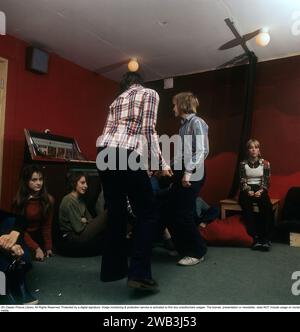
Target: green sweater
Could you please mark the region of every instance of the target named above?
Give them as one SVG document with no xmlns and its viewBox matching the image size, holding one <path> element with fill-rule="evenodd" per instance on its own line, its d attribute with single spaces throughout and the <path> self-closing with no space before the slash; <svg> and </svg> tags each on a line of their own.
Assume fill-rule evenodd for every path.
<svg viewBox="0 0 300 332">
<path fill-rule="evenodd" d="M 70 193 L 62 199 L 59 210 L 59 225 L 62 232 L 71 232 L 80 233 L 85 229 L 86 225 L 81 222 L 81 218 L 85 218 L 88 220 L 92 218 L 89 212 L 86 207 L 86 204 L 80 199 L 75 197 Z"/>
</svg>

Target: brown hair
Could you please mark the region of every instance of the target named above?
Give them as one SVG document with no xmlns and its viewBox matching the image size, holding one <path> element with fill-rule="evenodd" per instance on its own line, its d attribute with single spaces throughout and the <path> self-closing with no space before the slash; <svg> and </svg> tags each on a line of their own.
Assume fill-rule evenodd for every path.
<svg viewBox="0 0 300 332">
<path fill-rule="evenodd" d="M 76 172 L 72 172 L 67 175 L 68 185 L 69 192 L 76 191 L 77 184 L 79 180 L 83 177 L 85 178 L 86 182 L 88 182 L 87 174 L 81 171 L 74 171 Z"/>
<path fill-rule="evenodd" d="M 173 98 L 173 103 L 176 104 L 177 107 L 180 112 L 187 114 L 193 113 L 197 113 L 197 109 L 199 106 L 199 102 L 197 98 L 193 93 L 189 92 L 182 92 L 178 94 L 176 94 Z"/>
</svg>

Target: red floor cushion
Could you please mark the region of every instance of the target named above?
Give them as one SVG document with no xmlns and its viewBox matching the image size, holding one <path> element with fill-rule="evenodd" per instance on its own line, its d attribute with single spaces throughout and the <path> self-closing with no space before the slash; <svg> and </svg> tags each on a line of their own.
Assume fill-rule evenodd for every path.
<svg viewBox="0 0 300 332">
<path fill-rule="evenodd" d="M 219 219 L 215 220 L 209 224 L 204 228 L 199 226 L 200 233 L 204 240 L 210 245 L 231 246 L 235 246 L 250 247 L 253 242 L 253 238 L 247 233 L 246 228 L 240 216 L 239 215 L 235 215 L 221 220 Z"/>
</svg>

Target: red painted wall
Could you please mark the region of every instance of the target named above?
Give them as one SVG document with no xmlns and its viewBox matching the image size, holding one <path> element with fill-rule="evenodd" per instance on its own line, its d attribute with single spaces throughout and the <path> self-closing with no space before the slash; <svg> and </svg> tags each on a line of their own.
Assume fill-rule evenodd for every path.
<svg viewBox="0 0 300 332">
<path fill-rule="evenodd" d="M 51 129 L 52 133 L 75 137 L 88 158 L 95 158 L 95 140 L 104 125 L 107 107 L 113 99 L 117 88 L 117 84 L 54 55 L 50 59 L 49 74 L 44 76 L 36 75 L 25 70 L 25 43 L 10 36 L 0 36 L 0 56 L 9 59 L 9 69 L 6 112 L 2 207 L 8 208 L 16 190 L 19 172 L 22 164 L 24 139 L 23 128 L 31 128 L 37 130 Z M 210 155 L 207 161 L 207 181 L 201 195 L 210 203 L 216 203 L 228 194 L 231 184 L 239 142 L 244 99 L 244 90 L 245 68 L 239 67 L 230 69 L 192 75 L 175 78 L 175 88 L 170 90 L 163 90 L 162 81 L 152 82 L 148 84 L 159 92 L 161 99 L 158 120 L 158 132 L 171 134 L 177 132 L 179 122 L 173 119 L 171 97 L 179 91 L 192 90 L 199 96 L 201 116 L 206 120 L 210 128 Z M 261 141 L 263 156 L 271 162 L 272 170 L 271 195 L 283 199 L 289 187 L 300 186 L 300 96 L 299 92 L 300 80 L 300 56 L 258 63 L 252 135 Z"/>
<path fill-rule="evenodd" d="M 244 103 L 245 72 L 244 67 L 234 68 L 191 75 L 174 78 L 174 89 L 164 90 L 162 81 L 152 82 L 148 85 L 160 92 L 161 104 L 158 126 L 161 133 L 166 132 L 172 134 L 178 132 L 178 123 L 174 118 L 172 112 L 172 95 L 182 91 L 193 91 L 199 97 L 200 105 L 200 116 L 206 120 L 209 126 L 210 152 L 207 162 L 207 180 L 201 194 L 206 201 L 212 204 L 217 204 L 219 200 L 226 197 L 231 186 L 239 144 Z M 300 81 L 300 56 L 259 63 L 257 69 L 252 130 L 252 136 L 261 141 L 263 157 L 271 162 L 272 173 L 270 195 L 275 198 L 280 198 L 283 204 L 286 193 L 291 186 L 300 186 L 300 95 L 299 91 Z"/>
<path fill-rule="evenodd" d="M 49 71 L 48 75 L 38 75 L 25 70 L 25 53 L 26 43 L 11 36 L 0 36 L 0 56 L 8 60 L 8 74 L 5 131 L 4 159 L 1 208 L 10 208 L 13 197 L 16 191 L 19 175 L 23 160 L 24 138 L 23 128 L 29 128 L 39 131 L 49 128 L 53 134 L 69 136 L 76 138 L 83 153 L 90 159 L 95 159 L 95 142 L 104 125 L 106 117 L 107 108 L 113 99 L 118 87 L 117 83 L 84 69 L 79 66 L 53 54 L 50 55 Z"/>
<path fill-rule="evenodd" d="M 258 64 L 255 99 L 255 108 L 253 122 L 253 136 L 258 138 L 262 144 L 262 153 L 271 163 L 272 176 L 271 181 L 271 189 L 270 194 L 274 197 L 278 197 L 282 199 L 282 203 L 288 189 L 292 186 L 300 186 L 300 95 L 299 91 L 300 81 L 300 56 L 296 56 L 283 59 L 275 60 Z"/>
</svg>

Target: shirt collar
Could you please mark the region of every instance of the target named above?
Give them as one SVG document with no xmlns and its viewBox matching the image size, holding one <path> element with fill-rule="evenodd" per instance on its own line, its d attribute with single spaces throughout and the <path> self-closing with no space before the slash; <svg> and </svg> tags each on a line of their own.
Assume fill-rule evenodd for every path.
<svg viewBox="0 0 300 332">
<path fill-rule="evenodd" d="M 187 122 L 193 117 L 196 115 L 193 113 L 190 114 L 186 115 L 185 118 L 181 119 L 181 124 L 183 124 Z"/>
<path fill-rule="evenodd" d="M 130 86 L 127 90 L 127 91 L 135 88 L 142 88 L 143 86 L 139 84 L 134 84 Z"/>
<path fill-rule="evenodd" d="M 249 158 L 247 161 L 247 163 L 250 168 L 257 168 L 260 164 L 261 166 L 262 162 L 260 158 L 259 159 L 255 161 L 251 161 Z"/>
</svg>

